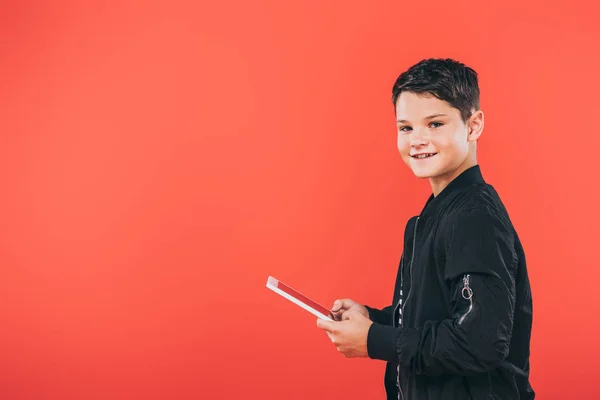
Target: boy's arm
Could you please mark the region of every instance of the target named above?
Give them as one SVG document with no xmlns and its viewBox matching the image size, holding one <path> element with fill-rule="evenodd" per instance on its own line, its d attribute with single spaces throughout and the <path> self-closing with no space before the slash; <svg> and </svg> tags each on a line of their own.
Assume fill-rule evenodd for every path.
<svg viewBox="0 0 600 400">
<path fill-rule="evenodd" d="M 450 285 L 452 297 L 452 318 L 438 321 L 428 321 L 422 327 L 397 329 L 373 323 L 368 333 L 368 351 L 371 358 L 399 362 L 401 366 L 423 375 L 455 374 L 466 375 L 493 370 L 507 357 L 512 332 L 515 297 L 514 271 L 518 262 L 515 247 L 516 236 L 509 225 L 486 212 L 478 212 L 455 220 L 447 230 L 446 264 L 445 276 Z"/>
<path fill-rule="evenodd" d="M 382 309 L 378 309 L 370 307 L 365 305 L 365 307 L 369 314 L 369 319 L 374 322 L 383 325 L 387 325 L 391 326 L 393 321 L 392 320 L 393 307 L 392 305 L 385 307 Z"/>
</svg>

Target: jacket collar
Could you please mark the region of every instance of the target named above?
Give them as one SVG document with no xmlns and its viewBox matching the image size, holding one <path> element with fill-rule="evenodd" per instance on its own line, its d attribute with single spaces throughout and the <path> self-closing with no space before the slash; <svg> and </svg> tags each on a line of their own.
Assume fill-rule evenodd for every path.
<svg viewBox="0 0 600 400">
<path fill-rule="evenodd" d="M 433 215 L 438 211 L 440 207 L 451 194 L 474 184 L 485 183 L 485 181 L 482 175 L 479 165 L 471 167 L 464 171 L 448 184 L 437 196 L 431 195 L 427 201 L 422 211 L 420 216 L 424 217 Z"/>
</svg>

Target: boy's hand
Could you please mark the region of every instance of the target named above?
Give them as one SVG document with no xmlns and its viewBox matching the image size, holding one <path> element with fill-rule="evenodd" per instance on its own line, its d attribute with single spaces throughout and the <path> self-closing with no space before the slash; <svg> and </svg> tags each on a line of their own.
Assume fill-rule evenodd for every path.
<svg viewBox="0 0 600 400">
<path fill-rule="evenodd" d="M 370 326 L 373 322 L 363 314 L 356 310 L 349 310 L 344 312 L 343 321 L 329 321 L 317 319 L 317 326 L 326 331 L 331 340 L 336 346 L 339 352 L 350 358 L 355 357 L 368 357 L 367 346 L 367 338 Z"/>
<path fill-rule="evenodd" d="M 355 311 L 361 314 L 367 318 L 369 318 L 369 314 L 366 308 L 362 305 L 350 299 L 340 299 L 335 301 L 331 310 L 333 317 L 334 321 L 340 321 L 344 319 L 343 317 L 346 312 L 351 311 Z"/>
</svg>

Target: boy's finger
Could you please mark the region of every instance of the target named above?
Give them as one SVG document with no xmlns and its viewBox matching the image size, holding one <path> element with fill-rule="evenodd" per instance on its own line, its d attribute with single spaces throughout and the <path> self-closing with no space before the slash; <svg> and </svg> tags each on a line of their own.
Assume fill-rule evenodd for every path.
<svg viewBox="0 0 600 400">
<path fill-rule="evenodd" d="M 332 311 L 332 315 L 334 320 L 336 321 L 340 321 L 342 320 L 342 316 L 344 312 L 343 310 L 338 310 L 340 311 Z"/>
<path fill-rule="evenodd" d="M 317 320 L 317 327 L 326 331 L 331 332 L 333 331 L 333 326 L 334 322 L 327 321 L 319 318 Z"/>
<path fill-rule="evenodd" d="M 337 312 L 338 311 L 342 308 L 343 303 L 342 300 L 337 299 L 333 304 L 331 311 Z"/>
</svg>

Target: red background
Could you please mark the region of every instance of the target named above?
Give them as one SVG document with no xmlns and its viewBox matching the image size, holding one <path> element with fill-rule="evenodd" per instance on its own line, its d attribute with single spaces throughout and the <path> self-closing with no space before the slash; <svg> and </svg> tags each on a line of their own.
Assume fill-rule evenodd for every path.
<svg viewBox="0 0 600 400">
<path fill-rule="evenodd" d="M 194 399 L 202 398 L 371 399 L 383 397 L 383 362 L 344 359 L 315 325 L 315 318 L 265 288 L 267 275 L 273 275 L 326 305 L 345 295 L 378 307 L 390 302 L 406 219 L 419 211 L 430 192 L 427 182 L 411 177 L 396 151 L 391 85 L 401 71 L 424 57 L 451 57 L 464 61 L 479 71 L 486 125 L 480 144 L 480 161 L 485 178 L 498 189 L 522 238 L 528 259 L 535 309 L 532 349 L 532 382 L 541 399 L 589 399 L 598 393 L 597 364 L 600 330 L 597 301 L 598 154 L 599 32 L 596 6 L 575 2 L 388 2 L 308 1 L 188 2 L 23 2 L 4 3 L 1 19 L 0 166 L 0 398 L 5 399 Z"/>
</svg>

